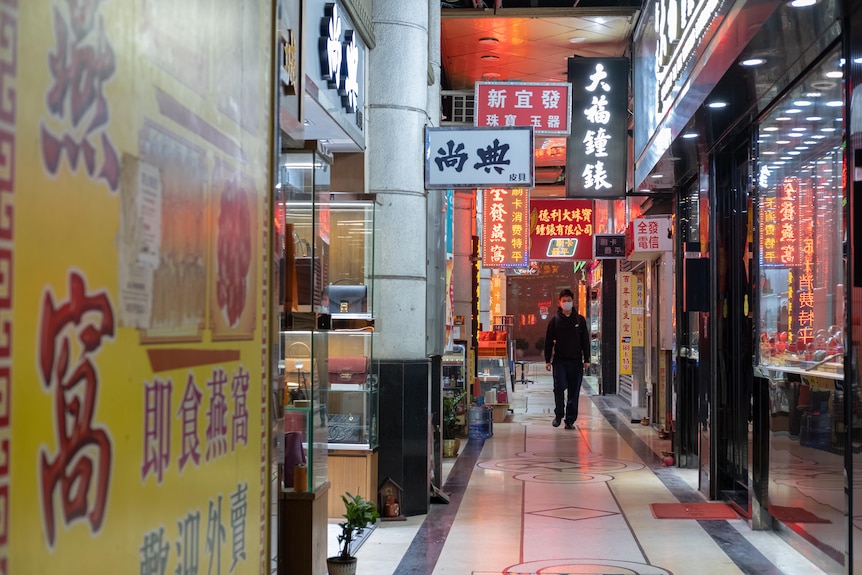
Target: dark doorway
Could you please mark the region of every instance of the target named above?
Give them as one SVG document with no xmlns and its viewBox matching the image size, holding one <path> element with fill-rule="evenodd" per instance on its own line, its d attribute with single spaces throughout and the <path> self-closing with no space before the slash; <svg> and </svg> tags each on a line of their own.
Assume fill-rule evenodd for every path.
<svg viewBox="0 0 862 575">
<path fill-rule="evenodd" d="M 712 399 L 714 416 L 713 446 L 716 494 L 736 505 L 746 514 L 750 513 L 749 490 L 750 444 L 749 439 L 749 425 L 752 419 L 753 337 L 751 313 L 752 298 L 750 275 L 751 253 L 751 203 L 749 182 L 751 140 L 747 137 L 735 147 L 729 147 L 713 155 L 712 166 L 715 214 L 713 253 L 717 309 L 712 322 L 715 366 Z"/>
</svg>

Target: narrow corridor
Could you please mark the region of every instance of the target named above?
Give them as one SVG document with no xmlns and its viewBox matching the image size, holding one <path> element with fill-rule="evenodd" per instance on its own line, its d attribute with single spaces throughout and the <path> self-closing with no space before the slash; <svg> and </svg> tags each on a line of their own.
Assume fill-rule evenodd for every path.
<svg viewBox="0 0 862 575">
<path fill-rule="evenodd" d="M 704 500 L 696 488 L 697 470 L 662 467 L 661 451 L 669 448 L 669 440 L 659 440 L 653 428 L 631 423 L 618 398 L 597 396 L 595 378 L 587 378 L 580 399 L 580 415 L 574 431 L 551 427 L 553 400 L 550 376 L 534 368 L 534 385 L 518 385 L 510 400 L 514 410 L 505 423 L 494 424 L 492 439 L 463 441 L 460 457 L 446 461 L 444 492 L 450 496 L 449 504 L 433 504 L 430 513 L 400 522 L 384 522 L 372 531 L 357 552 L 358 575 L 415 574 L 564 574 L 665 575 L 746 573 L 796 575 L 825 573 L 773 532 L 753 532 L 744 519 L 700 521 L 689 519 L 655 519 L 650 503 L 697 502 Z M 334 525 L 330 525 L 330 552 L 335 548 Z"/>
</svg>

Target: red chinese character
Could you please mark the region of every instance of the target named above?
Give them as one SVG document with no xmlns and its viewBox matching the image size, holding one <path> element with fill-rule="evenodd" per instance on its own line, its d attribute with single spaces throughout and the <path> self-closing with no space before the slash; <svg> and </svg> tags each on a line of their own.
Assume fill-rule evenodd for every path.
<svg viewBox="0 0 862 575">
<path fill-rule="evenodd" d="M 56 530 L 54 506 L 55 492 L 59 483 L 65 525 L 87 516 L 93 533 L 100 529 L 104 518 L 111 472 L 112 443 L 104 427 L 92 427 L 98 392 L 98 370 L 90 359 L 100 349 L 103 339 L 114 337 L 114 317 L 110 300 L 105 292 L 87 294 L 84 279 L 73 271 L 69 276 L 69 300 L 56 307 L 51 292 L 46 292 L 43 298 L 39 336 L 39 365 L 43 386 L 55 394 L 55 427 L 58 451 L 52 459 L 44 447 L 40 449 L 40 477 L 43 508 L 43 519 L 49 544 L 53 546 L 56 539 Z M 95 471 L 95 489 L 90 485 Z"/>
<path fill-rule="evenodd" d="M 54 134 L 42 124 L 41 129 L 42 154 L 46 167 L 51 174 L 56 174 L 64 151 L 73 170 L 77 170 L 78 158 L 82 155 L 88 175 L 105 180 L 111 190 L 118 190 L 120 168 L 117 153 L 105 130 L 110 116 L 108 103 L 103 90 L 104 84 L 115 74 L 115 54 L 105 34 L 103 20 L 97 16 L 98 0 L 67 0 L 69 6 L 71 27 L 58 8 L 54 8 L 55 51 L 49 56 L 49 69 L 54 82 L 47 96 L 47 106 L 53 116 L 66 119 L 66 103 L 71 114 L 71 132 L 77 131 L 78 137 L 72 134 Z M 95 133 L 102 152 L 100 171 L 96 175 L 96 149 L 90 140 Z"/>
</svg>

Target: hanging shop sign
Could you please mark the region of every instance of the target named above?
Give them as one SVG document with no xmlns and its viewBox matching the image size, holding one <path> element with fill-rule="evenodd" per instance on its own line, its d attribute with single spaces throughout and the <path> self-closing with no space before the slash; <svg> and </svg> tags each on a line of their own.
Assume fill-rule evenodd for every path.
<svg viewBox="0 0 862 575">
<path fill-rule="evenodd" d="M 653 260 L 657 258 L 664 252 L 673 251 L 673 223 L 670 216 L 661 216 L 659 217 L 651 217 L 635 218 L 630 222 L 626 232 L 627 245 L 626 250 L 627 259 L 640 261 L 647 260 Z"/>
<path fill-rule="evenodd" d="M 571 83 L 565 83 L 477 82 L 475 88 L 475 125 L 479 127 L 532 126 L 536 135 L 549 135 L 566 136 L 570 134 L 571 118 Z"/>
<path fill-rule="evenodd" d="M 627 186 L 627 171 L 628 77 L 629 63 L 627 58 L 568 58 L 568 76 L 572 86 L 572 111 L 571 134 L 568 139 L 567 154 L 566 196 L 570 198 L 599 198 L 603 199 L 624 197 Z"/>
<path fill-rule="evenodd" d="M 620 272 L 619 277 L 618 289 L 619 313 L 619 357 L 620 359 L 619 370 L 620 375 L 632 375 L 632 332 L 633 328 L 632 313 L 635 281 L 634 280 L 634 274 L 630 272 Z"/>
<path fill-rule="evenodd" d="M 528 264 L 529 220 L 529 191 L 525 188 L 506 189 L 502 188 L 483 189 L 482 220 L 482 267 L 489 268 L 512 267 L 524 267 Z"/>
<path fill-rule="evenodd" d="M 325 15 L 321 21 L 319 44 L 319 52 L 322 78 L 326 80 L 329 88 L 336 90 L 341 97 L 341 105 L 345 112 L 351 114 L 357 113 L 360 95 L 359 74 L 360 52 L 359 37 L 355 30 L 351 29 L 349 20 L 334 2 L 325 5 Z M 362 128 L 361 122 L 357 126 Z"/>
<path fill-rule="evenodd" d="M 595 259 L 625 259 L 626 253 L 625 234 L 596 234 L 594 237 L 594 255 Z"/>
<path fill-rule="evenodd" d="M 644 295 L 644 277 L 640 274 L 635 274 L 633 281 L 632 310 L 632 345 L 638 347 L 643 346 L 645 339 L 645 325 L 644 306 L 645 302 Z"/>
<path fill-rule="evenodd" d="M 550 199 L 530 200 L 529 230 L 530 246 L 529 253 L 531 261 L 566 260 L 592 260 L 593 232 L 593 204 L 591 200 Z"/>
<path fill-rule="evenodd" d="M 473 188 L 533 188 L 534 180 L 533 129 L 528 127 L 502 128 L 477 128 L 473 127 L 445 128 L 425 128 L 425 189 Z"/>
</svg>

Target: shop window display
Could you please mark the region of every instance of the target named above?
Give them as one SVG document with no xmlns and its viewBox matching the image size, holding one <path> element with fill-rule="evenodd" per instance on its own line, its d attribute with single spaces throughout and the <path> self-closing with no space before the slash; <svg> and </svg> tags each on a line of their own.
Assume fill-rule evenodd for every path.
<svg viewBox="0 0 862 575">
<path fill-rule="evenodd" d="M 759 311 L 760 365 L 772 369 L 798 371 L 804 374 L 838 377 L 843 373 L 844 269 L 842 246 L 844 236 L 842 162 L 842 132 L 843 112 L 841 72 L 838 55 L 833 55 L 780 102 L 759 128 L 757 171 L 759 234 Z"/>
</svg>

